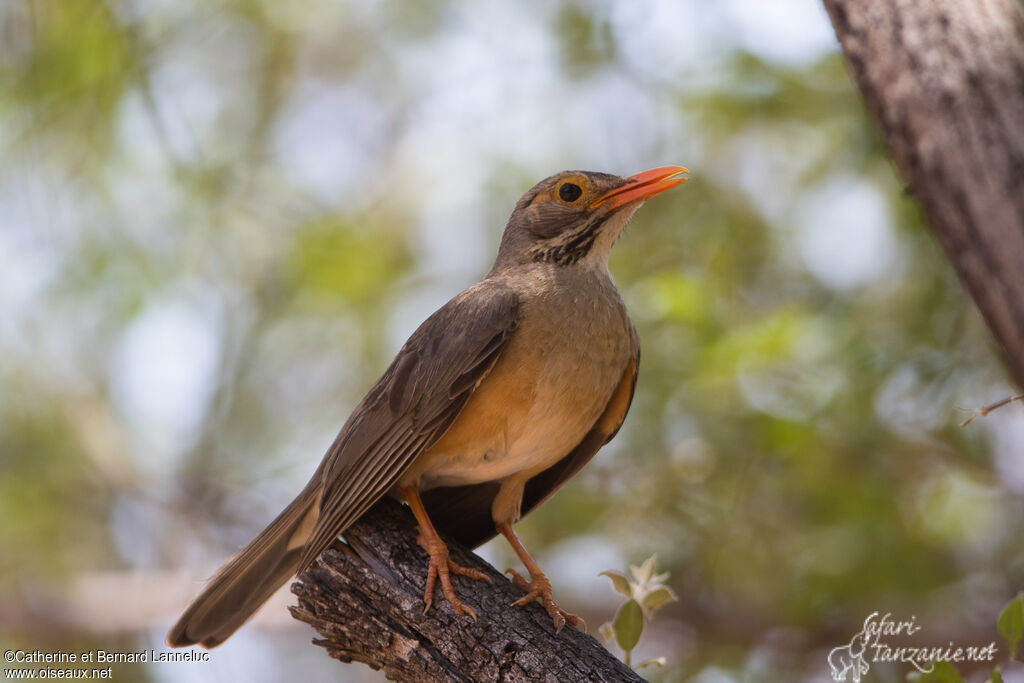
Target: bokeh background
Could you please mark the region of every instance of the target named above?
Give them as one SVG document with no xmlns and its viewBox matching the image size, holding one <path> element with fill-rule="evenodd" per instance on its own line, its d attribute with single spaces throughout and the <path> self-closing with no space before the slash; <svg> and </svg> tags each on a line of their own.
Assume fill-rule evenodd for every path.
<svg viewBox="0 0 1024 683">
<path fill-rule="evenodd" d="M 613 253 L 611 267 L 643 340 L 641 375 L 633 409 L 620 435 L 563 491 L 521 524 L 521 534 L 552 577 L 563 604 L 595 626 L 612 617 L 618 599 L 601 572 L 657 555 L 681 601 L 663 609 L 636 657 L 667 656 L 666 668 L 645 674 L 662 681 L 827 681 L 826 653 L 849 640 L 872 610 L 916 619 L 927 642 L 989 643 L 1000 606 L 1024 583 L 1024 409 L 1015 404 L 960 429 L 963 412 L 1014 393 L 986 331 L 892 168 L 843 66 L 828 20 L 816 0 L 461 1 L 3 0 L 0 7 L 0 647 L 159 651 L 167 626 L 222 560 L 256 533 L 302 486 L 353 406 L 422 318 L 487 271 L 514 201 L 538 179 L 568 167 L 626 174 L 678 162 L 694 171 L 690 183 L 645 205 Z M 339 665 L 308 644 L 313 632 L 287 615 L 288 592 L 202 664 L 116 665 L 118 681 L 380 680 L 364 667 Z M 516 565 L 506 546 L 491 543 L 480 552 L 500 567 Z M 902 681 L 904 669 L 874 665 L 870 680 Z"/>
</svg>

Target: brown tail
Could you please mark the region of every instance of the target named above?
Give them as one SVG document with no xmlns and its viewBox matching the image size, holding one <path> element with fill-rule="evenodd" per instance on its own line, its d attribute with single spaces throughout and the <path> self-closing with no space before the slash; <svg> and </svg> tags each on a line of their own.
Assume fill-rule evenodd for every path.
<svg viewBox="0 0 1024 683">
<path fill-rule="evenodd" d="M 229 560 L 213 577 L 199 596 L 193 601 L 167 635 L 167 644 L 172 647 L 182 647 L 198 643 L 207 649 L 219 645 L 244 623 L 267 599 L 297 571 L 306 542 L 319 516 L 320 487 L 311 482 L 293 502 L 258 536 Z"/>
</svg>

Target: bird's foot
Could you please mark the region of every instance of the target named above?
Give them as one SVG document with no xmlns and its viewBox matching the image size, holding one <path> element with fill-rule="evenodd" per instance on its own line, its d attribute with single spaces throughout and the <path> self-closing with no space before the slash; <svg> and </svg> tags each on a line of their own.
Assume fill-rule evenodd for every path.
<svg viewBox="0 0 1024 683">
<path fill-rule="evenodd" d="M 476 613 L 458 598 L 451 584 L 450 575 L 454 573 L 476 580 L 491 582 L 490 577 L 475 569 L 464 567 L 451 560 L 448 548 L 439 536 L 425 537 L 421 533 L 417 540 L 420 546 L 426 550 L 430 557 L 424 595 L 425 608 L 424 615 L 429 610 L 432 604 L 435 585 L 440 578 L 442 592 L 449 602 L 456 614 L 467 615 L 476 620 Z"/>
<path fill-rule="evenodd" d="M 552 588 L 550 582 L 544 574 L 539 572 L 531 573 L 529 582 L 514 569 L 507 569 L 505 574 L 510 574 L 514 585 L 527 593 L 525 596 L 511 604 L 523 606 L 539 598 L 553 621 L 556 632 L 560 632 L 567 622 L 580 630 L 586 631 L 586 625 L 583 619 L 562 609 L 552 598 Z"/>
</svg>

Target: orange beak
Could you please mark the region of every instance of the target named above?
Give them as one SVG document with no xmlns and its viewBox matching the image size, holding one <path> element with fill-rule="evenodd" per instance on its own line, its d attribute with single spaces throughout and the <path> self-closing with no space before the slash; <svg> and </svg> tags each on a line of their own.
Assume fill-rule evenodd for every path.
<svg viewBox="0 0 1024 683">
<path fill-rule="evenodd" d="M 614 210 L 626 204 L 639 200 L 644 201 L 660 193 L 686 182 L 688 178 L 679 174 L 688 174 L 689 170 L 681 166 L 667 166 L 641 172 L 627 178 L 626 184 L 603 195 L 593 202 L 589 208 L 595 208 L 610 201 L 609 209 Z"/>
</svg>

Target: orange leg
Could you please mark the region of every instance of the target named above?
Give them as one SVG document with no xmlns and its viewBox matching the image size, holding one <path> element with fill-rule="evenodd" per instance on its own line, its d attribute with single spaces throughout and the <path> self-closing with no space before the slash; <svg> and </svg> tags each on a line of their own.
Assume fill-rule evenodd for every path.
<svg viewBox="0 0 1024 683">
<path fill-rule="evenodd" d="M 464 614 L 476 619 L 476 613 L 458 599 L 451 584 L 450 577 L 451 572 L 477 580 L 492 581 L 489 577 L 477 570 L 459 565 L 450 559 L 448 548 L 438 534 L 427 513 L 418 492 L 415 487 L 405 487 L 400 490 L 419 524 L 420 532 L 417 543 L 429 553 L 430 559 L 424 594 L 425 609 L 424 614 L 428 611 L 432 603 L 436 580 L 440 578 L 441 588 L 456 614 Z"/>
<path fill-rule="evenodd" d="M 539 598 L 553 620 L 556 632 L 560 631 L 564 626 L 566 622 L 585 631 L 586 627 L 585 622 L 579 617 L 563 610 L 555 602 L 552 597 L 552 588 L 550 582 L 540 568 L 527 551 L 509 523 L 499 523 L 496 528 L 506 538 L 529 573 L 530 577 L 529 582 L 513 569 L 509 569 L 505 572 L 511 574 L 513 583 L 519 588 L 527 592 L 524 597 L 514 602 L 515 605 L 525 605 Z"/>
</svg>

